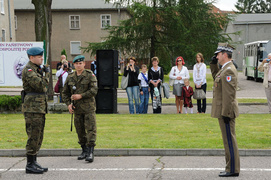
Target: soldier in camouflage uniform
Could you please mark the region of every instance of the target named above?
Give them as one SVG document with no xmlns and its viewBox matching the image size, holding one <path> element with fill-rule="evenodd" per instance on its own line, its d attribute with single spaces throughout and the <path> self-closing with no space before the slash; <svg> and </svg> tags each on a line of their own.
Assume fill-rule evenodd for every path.
<svg viewBox="0 0 271 180">
<path fill-rule="evenodd" d="M 95 98 L 98 89 L 97 84 L 97 80 L 95 76 L 91 70 L 87 70 L 83 67 L 85 67 L 85 60 L 84 62 L 85 57 L 81 55 L 75 57 L 73 61 L 76 71 L 69 74 L 66 80 L 63 91 L 63 100 L 68 107 L 70 113 L 74 113 L 74 122 L 79 141 L 82 148 L 82 153 L 78 156 L 78 160 L 82 160 L 85 159 L 85 161 L 93 162 L 94 158 L 94 154 L 93 154 L 96 138 L 96 117 L 95 110 L 96 112 Z"/>
<path fill-rule="evenodd" d="M 23 86 L 22 97 L 23 102 L 22 107 L 22 111 L 24 114 L 25 119 L 26 131 L 28 138 L 26 146 L 27 163 L 26 168 L 26 173 L 42 174 L 43 172 L 47 172 L 49 168 L 43 168 L 37 163 L 36 158 L 39 150 L 42 144 L 43 139 L 43 135 L 45 123 L 45 115 L 47 112 L 47 98 L 46 94 L 49 81 L 49 68 L 44 66 L 41 69 L 41 65 L 43 62 L 43 49 L 38 47 L 32 47 L 27 52 L 29 59 L 28 63 L 23 70 L 22 75 Z"/>
</svg>

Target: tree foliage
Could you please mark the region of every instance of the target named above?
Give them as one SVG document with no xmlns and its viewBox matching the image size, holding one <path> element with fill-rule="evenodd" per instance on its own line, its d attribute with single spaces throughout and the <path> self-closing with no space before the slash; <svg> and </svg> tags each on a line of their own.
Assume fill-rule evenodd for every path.
<svg viewBox="0 0 271 180">
<path fill-rule="evenodd" d="M 241 13 L 271 13 L 271 0 L 238 0 L 236 4 L 235 5 L 236 9 Z"/>
<path fill-rule="evenodd" d="M 211 8 L 210 4 L 206 3 L 202 0 L 158 0 L 146 1 L 142 0 L 142 2 L 135 2 L 128 6 L 131 18 L 120 22 L 118 26 L 113 26 L 107 27 L 109 34 L 102 43 L 89 43 L 88 47 L 83 48 L 85 51 L 94 53 L 99 49 L 118 49 L 125 57 L 132 55 L 137 57 L 137 59 L 149 59 L 154 56 L 158 56 L 160 60 L 160 65 L 168 72 L 177 56 L 183 56 L 186 62 L 186 65 L 192 65 L 195 61 L 195 55 L 197 52 L 201 52 L 207 57 L 211 57 L 219 41 L 229 41 L 228 37 L 221 34 L 223 27 L 227 22 L 228 17 L 217 14 L 210 13 Z"/>
<path fill-rule="evenodd" d="M 67 59 L 67 54 L 65 49 L 64 48 L 61 52 L 61 55 L 65 55 Z"/>
</svg>

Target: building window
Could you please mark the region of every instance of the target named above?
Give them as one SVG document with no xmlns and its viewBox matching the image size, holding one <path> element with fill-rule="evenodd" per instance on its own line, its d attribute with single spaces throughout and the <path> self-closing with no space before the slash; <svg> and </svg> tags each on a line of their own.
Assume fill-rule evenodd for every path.
<svg viewBox="0 0 271 180">
<path fill-rule="evenodd" d="M 5 42 L 6 40 L 6 34 L 5 29 L 2 29 L 2 34 L 1 32 L 2 36 L 0 42 Z"/>
<path fill-rule="evenodd" d="M 4 0 L 0 0 L 0 2 L 1 14 L 5 14 Z"/>
<path fill-rule="evenodd" d="M 77 55 L 81 54 L 80 45 L 81 47 L 81 41 L 70 41 L 70 49 L 71 55 Z"/>
<path fill-rule="evenodd" d="M 102 14 L 101 17 L 101 28 L 106 28 L 107 26 L 111 26 L 111 15 L 109 14 Z"/>
<path fill-rule="evenodd" d="M 17 30 L 17 16 L 15 14 L 14 18 L 14 22 L 15 30 Z"/>
<path fill-rule="evenodd" d="M 69 16 L 70 22 L 70 29 L 80 29 L 80 16 L 78 15 L 71 15 Z"/>
</svg>

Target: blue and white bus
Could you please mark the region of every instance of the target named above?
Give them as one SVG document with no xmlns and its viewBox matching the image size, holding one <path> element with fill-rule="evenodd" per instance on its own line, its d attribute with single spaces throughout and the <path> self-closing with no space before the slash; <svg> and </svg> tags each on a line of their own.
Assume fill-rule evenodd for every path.
<svg viewBox="0 0 271 180">
<path fill-rule="evenodd" d="M 257 41 L 244 44 L 243 72 L 245 76 L 246 76 L 248 80 L 250 79 L 254 79 L 256 82 L 261 81 L 262 81 L 264 77 L 264 73 L 259 71 L 258 72 L 258 67 L 265 58 L 267 58 L 267 54 L 271 52 L 271 47 L 270 49 L 271 43 L 271 41 L 266 40 L 264 41 Z"/>
</svg>

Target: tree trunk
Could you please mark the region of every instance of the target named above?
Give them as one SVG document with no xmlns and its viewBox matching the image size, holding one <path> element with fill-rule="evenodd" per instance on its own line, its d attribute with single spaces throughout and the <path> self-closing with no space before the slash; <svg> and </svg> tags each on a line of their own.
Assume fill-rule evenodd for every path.
<svg viewBox="0 0 271 180">
<path fill-rule="evenodd" d="M 46 64 L 51 66 L 51 48 L 50 43 L 51 43 L 52 23 L 52 19 L 51 8 L 52 0 L 32 0 L 32 4 L 34 4 L 35 8 L 35 27 L 36 41 L 44 41 L 45 39 L 46 45 Z M 50 80 L 48 90 L 48 97 L 51 101 L 53 98 L 53 86 L 52 75 L 52 71 L 50 71 Z"/>
<path fill-rule="evenodd" d="M 156 0 L 153 0 L 153 9 L 154 13 L 151 15 L 153 15 L 152 20 L 153 25 L 152 26 L 152 34 L 151 38 L 150 53 L 150 59 L 156 55 L 155 48 L 156 44 L 155 44 L 156 28 L 155 24 L 156 22 Z"/>
</svg>

